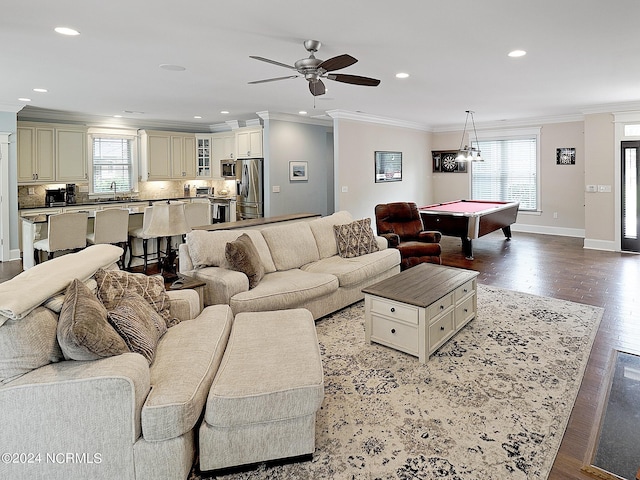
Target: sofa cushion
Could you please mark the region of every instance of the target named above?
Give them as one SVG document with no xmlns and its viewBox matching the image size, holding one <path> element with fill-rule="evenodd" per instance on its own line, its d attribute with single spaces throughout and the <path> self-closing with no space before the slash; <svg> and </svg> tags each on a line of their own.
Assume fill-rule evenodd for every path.
<svg viewBox="0 0 640 480">
<path fill-rule="evenodd" d="M 264 267 L 259 257 L 259 255 L 250 237 L 245 234 L 243 234 L 235 240 L 226 244 L 225 251 L 226 260 L 232 270 L 238 271 L 243 273 L 247 276 L 249 283 L 249 289 L 255 288 L 263 277 L 265 272 Z"/>
<path fill-rule="evenodd" d="M 365 255 L 349 258 L 343 258 L 336 255 L 304 266 L 300 269 L 311 273 L 319 273 L 335 275 L 338 279 L 340 287 L 348 287 L 355 286 L 364 282 L 369 279 L 389 270 L 400 264 L 400 253 L 395 249 L 385 249 Z"/>
<path fill-rule="evenodd" d="M 260 231 L 256 230 L 221 230 L 217 231 L 193 230 L 185 236 L 190 256 L 194 268 L 201 268 L 209 266 L 225 267 L 228 265 L 226 261 L 225 250 L 226 243 L 236 240 L 241 234 L 247 234 L 251 239 L 259 254 L 266 272 L 274 272 L 276 268 L 271 257 L 270 251 Z"/>
<path fill-rule="evenodd" d="M 351 223 L 353 219 L 350 213 L 346 211 L 340 211 L 328 216 L 313 220 L 308 222 L 314 236 L 318 249 L 320 258 L 326 258 L 338 254 L 337 245 L 333 226 Z"/>
<path fill-rule="evenodd" d="M 59 317 L 57 331 L 57 339 L 65 358 L 75 360 L 94 360 L 129 352 L 127 345 L 107 320 L 107 311 L 100 301 L 83 282 L 77 280 L 72 281 L 66 291 L 63 305 Z"/>
<path fill-rule="evenodd" d="M 367 254 L 378 251 L 378 246 L 371 228 L 371 221 L 369 217 L 343 225 L 334 225 L 334 229 L 339 257 L 351 258 Z"/>
<path fill-rule="evenodd" d="M 261 231 L 271 253 L 276 269 L 280 271 L 298 268 L 301 266 L 319 259 L 319 254 L 315 239 L 308 222 L 297 222 L 293 223 L 265 228 Z"/>
<path fill-rule="evenodd" d="M 114 309 L 121 299 L 132 293 L 135 293 L 143 297 L 163 318 L 168 326 L 174 323 L 172 320 L 170 312 L 170 300 L 164 285 L 164 279 L 160 276 L 150 276 L 140 273 L 131 273 L 119 270 L 108 270 L 100 269 L 94 274 L 98 284 L 97 295 L 108 310 Z"/>
<path fill-rule="evenodd" d="M 167 330 L 167 325 L 165 321 L 148 303 L 143 297 L 135 293 L 131 293 L 123 297 L 114 309 L 108 311 L 108 320 L 123 339 L 131 351 L 143 355 L 150 364 L 154 357 L 157 344 L 160 338 Z"/>
<path fill-rule="evenodd" d="M 339 285 L 338 280 L 334 275 L 305 272 L 297 269 L 268 273 L 256 288 L 244 292 L 238 293 L 231 298 L 230 304 L 234 312 L 278 310 L 302 306 L 307 302 L 332 293 L 336 291 Z"/>
<path fill-rule="evenodd" d="M 55 313 L 43 307 L 38 307 L 21 319 L 10 319 L 0 327 L 0 385 L 9 382 L 22 375 L 45 365 L 63 360 L 64 358 L 56 337 L 58 317 Z"/>
<path fill-rule="evenodd" d="M 186 320 L 171 328 L 167 332 L 159 341 L 154 361 L 150 367 L 151 382 L 152 388 L 144 404 L 141 415 L 143 438 L 148 441 L 160 441 L 178 437 L 192 430 L 203 411 L 207 396 L 225 349 L 233 321 L 231 310 L 226 304 L 206 307 L 199 316 L 192 320 Z"/>
<path fill-rule="evenodd" d="M 46 300 L 41 305 L 56 313 L 60 313 L 64 301 L 65 295 L 66 290 L 53 295 Z M 97 281 L 93 277 L 83 282 L 89 289 L 92 293 L 96 294 L 97 288 Z"/>
</svg>

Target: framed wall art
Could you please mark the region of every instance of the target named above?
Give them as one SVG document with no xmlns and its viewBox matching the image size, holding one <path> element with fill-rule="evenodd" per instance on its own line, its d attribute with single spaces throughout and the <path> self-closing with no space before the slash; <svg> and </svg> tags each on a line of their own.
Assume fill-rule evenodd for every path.
<svg viewBox="0 0 640 480">
<path fill-rule="evenodd" d="M 308 180 L 308 162 L 304 161 L 290 161 L 289 164 L 289 177 L 290 181 L 304 181 Z"/>
<path fill-rule="evenodd" d="M 467 162 L 459 162 L 455 160 L 458 155 L 458 150 L 446 150 L 444 151 L 432 151 L 433 168 L 433 172 L 440 172 L 463 173 L 467 171 Z"/>
<path fill-rule="evenodd" d="M 576 155 L 576 148 L 556 148 L 556 165 L 575 165 Z"/>
<path fill-rule="evenodd" d="M 402 152 L 382 151 L 375 151 L 375 183 L 381 183 L 402 181 Z"/>
</svg>

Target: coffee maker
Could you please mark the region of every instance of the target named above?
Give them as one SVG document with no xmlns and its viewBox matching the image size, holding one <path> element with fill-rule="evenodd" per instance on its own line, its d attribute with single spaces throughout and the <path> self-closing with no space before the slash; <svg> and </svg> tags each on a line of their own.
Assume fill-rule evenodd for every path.
<svg viewBox="0 0 640 480">
<path fill-rule="evenodd" d="M 76 202 L 76 184 L 66 184 L 65 201 L 67 205 L 75 204 Z"/>
</svg>

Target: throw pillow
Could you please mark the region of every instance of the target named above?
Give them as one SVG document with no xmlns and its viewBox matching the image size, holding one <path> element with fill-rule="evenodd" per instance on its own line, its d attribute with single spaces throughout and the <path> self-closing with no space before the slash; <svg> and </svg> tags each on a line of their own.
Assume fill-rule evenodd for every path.
<svg viewBox="0 0 640 480">
<path fill-rule="evenodd" d="M 154 310 L 160 314 L 165 321 L 167 326 L 174 324 L 175 320 L 171 318 L 170 309 L 170 300 L 164 285 L 164 279 L 160 276 L 148 276 L 143 274 L 131 273 L 119 270 L 108 270 L 100 269 L 94 274 L 98 284 L 97 295 L 108 311 L 114 309 L 123 298 L 133 293 L 140 295 L 152 306 Z"/>
<path fill-rule="evenodd" d="M 334 232 L 339 256 L 345 258 L 351 258 L 378 251 L 379 248 L 372 230 L 370 218 L 366 218 L 342 225 L 334 225 Z"/>
<path fill-rule="evenodd" d="M 75 360 L 94 360 L 129 352 L 129 349 L 124 341 L 109 323 L 107 319 L 107 311 L 98 299 L 83 282 L 75 279 L 68 286 L 58 321 L 57 332 L 57 339 L 65 358 Z"/>
<path fill-rule="evenodd" d="M 235 241 L 226 243 L 225 254 L 226 260 L 232 270 L 238 271 L 243 273 L 248 277 L 249 283 L 249 290 L 258 285 L 260 281 L 264 276 L 265 270 L 257 250 L 250 237 L 246 234 L 242 234 Z"/>
<path fill-rule="evenodd" d="M 151 365 L 153 360 L 157 344 L 160 338 L 167 330 L 166 322 L 149 304 L 143 297 L 134 292 L 121 299 L 117 306 L 108 312 L 108 320 L 125 342 L 130 350 L 144 356 Z"/>
</svg>

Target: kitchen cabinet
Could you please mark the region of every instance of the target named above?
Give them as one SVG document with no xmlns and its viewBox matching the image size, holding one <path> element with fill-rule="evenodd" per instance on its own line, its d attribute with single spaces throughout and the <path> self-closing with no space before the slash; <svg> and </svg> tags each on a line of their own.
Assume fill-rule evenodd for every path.
<svg viewBox="0 0 640 480">
<path fill-rule="evenodd" d="M 56 128 L 56 180 L 60 182 L 69 183 L 87 181 L 87 133 L 86 129 L 78 129 L 66 127 L 64 128 Z"/>
<path fill-rule="evenodd" d="M 238 159 L 247 158 L 259 158 L 263 157 L 263 133 L 262 128 L 256 129 L 250 128 L 252 129 L 244 129 L 236 132 L 236 145 L 237 157 Z"/>
<path fill-rule="evenodd" d="M 17 129 L 18 133 L 18 184 L 58 182 L 62 183 L 69 183 L 87 180 L 87 129 L 82 126 L 28 122 L 20 122 Z"/>
<path fill-rule="evenodd" d="M 211 135 L 198 135 L 197 133 L 195 138 L 196 144 L 196 177 L 200 179 L 203 178 L 212 178 L 213 174 L 212 167 L 212 157 L 211 146 L 212 140 Z"/>
<path fill-rule="evenodd" d="M 224 132 L 222 133 L 217 133 L 212 135 L 212 158 L 213 164 L 219 168 L 220 162 L 221 160 L 236 159 L 236 135 L 232 132 Z M 221 176 L 219 171 L 217 176 Z"/>
<path fill-rule="evenodd" d="M 142 181 L 196 179 L 196 148 L 195 135 L 176 132 L 140 131 L 141 143 L 141 177 Z"/>
<path fill-rule="evenodd" d="M 39 125 L 29 125 L 23 124 L 17 127 L 17 144 L 18 156 L 17 161 L 18 183 L 43 183 L 55 181 L 55 129 L 47 124 Z"/>
</svg>

